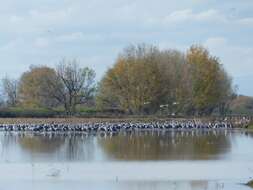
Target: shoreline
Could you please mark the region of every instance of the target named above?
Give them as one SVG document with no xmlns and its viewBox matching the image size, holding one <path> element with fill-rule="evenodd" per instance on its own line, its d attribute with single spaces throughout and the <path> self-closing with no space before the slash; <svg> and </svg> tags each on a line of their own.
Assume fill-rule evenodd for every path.
<svg viewBox="0 0 253 190">
<path fill-rule="evenodd" d="M 21 131 L 44 132 L 74 132 L 97 133 L 101 132 L 106 133 L 118 133 L 122 131 L 126 132 L 137 131 L 160 131 L 188 129 L 229 129 L 233 128 L 232 122 L 227 121 L 212 121 L 190 120 L 171 120 L 149 121 L 134 121 L 130 120 L 126 121 L 120 121 L 116 120 L 112 121 L 83 121 L 77 120 L 70 122 L 63 121 L 59 122 L 53 121 L 51 119 L 51 123 L 48 123 L 48 120 L 39 120 L 43 123 L 27 123 L 27 121 L 23 122 L 19 121 L 19 123 L 14 123 L 4 124 L 0 124 L 0 131 L 18 131 L 23 132 Z"/>
<path fill-rule="evenodd" d="M 122 116 L 106 117 L 76 117 L 72 116 L 74 117 L 0 117 L 0 123 L 2 124 L 4 123 L 9 124 L 9 123 L 13 124 L 22 122 L 33 123 L 35 123 L 34 124 L 43 122 L 44 123 L 68 123 L 89 122 L 123 122 L 132 121 L 137 122 L 154 121 L 191 121 L 191 120 L 207 122 L 220 121 L 233 121 L 235 117 L 229 117 L 231 116 L 225 117 L 207 117 L 179 117 L 147 116 L 128 116 L 120 117 Z"/>
</svg>

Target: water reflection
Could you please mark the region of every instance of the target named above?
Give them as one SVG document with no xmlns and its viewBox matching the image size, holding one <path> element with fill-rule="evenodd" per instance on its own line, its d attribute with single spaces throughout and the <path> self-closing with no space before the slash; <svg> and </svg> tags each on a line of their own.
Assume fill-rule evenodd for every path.
<svg viewBox="0 0 253 190">
<path fill-rule="evenodd" d="M 63 134 L 65 133 L 12 133 L 8 132 L 6 133 L 0 133 L 0 152 L 2 156 L 0 157 L 0 161 L 12 160 L 16 162 L 21 161 L 78 161 L 85 161 L 94 160 L 96 156 L 95 146 L 96 146 L 94 137 L 81 134 L 69 133 Z"/>
<path fill-rule="evenodd" d="M 11 160 L 17 162 L 28 162 L 32 159 L 35 161 L 106 161 L 118 160 L 131 161 L 154 160 L 216 160 L 227 159 L 232 150 L 237 148 L 232 146 L 235 139 L 246 138 L 252 139 L 252 133 L 244 132 L 235 132 L 227 130 L 209 131 L 194 130 L 192 131 L 143 132 L 133 133 L 123 133 L 116 135 L 101 134 L 99 135 L 89 135 L 81 133 L 43 133 L 39 134 L 29 133 L 0 133 L 0 162 Z"/>
<path fill-rule="evenodd" d="M 22 149 L 32 153 L 52 153 L 60 149 L 64 142 L 64 139 L 59 136 L 55 135 L 46 136 L 42 135 L 34 134 L 28 134 L 20 133 L 22 134 L 17 134 L 17 139 L 18 145 L 19 143 L 22 148 Z"/>
<path fill-rule="evenodd" d="M 139 133 L 127 135 L 119 135 L 112 138 L 100 139 L 100 143 L 106 153 L 114 159 L 121 160 L 205 160 L 216 159 L 230 151 L 231 146 L 230 139 L 231 133 L 221 130 L 223 131 L 173 131 L 162 133 L 157 132 L 147 133 Z"/>
</svg>

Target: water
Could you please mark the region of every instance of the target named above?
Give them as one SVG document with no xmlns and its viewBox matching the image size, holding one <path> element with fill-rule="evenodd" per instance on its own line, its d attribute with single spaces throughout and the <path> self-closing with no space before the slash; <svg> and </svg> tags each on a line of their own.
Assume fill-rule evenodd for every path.
<svg viewBox="0 0 253 190">
<path fill-rule="evenodd" d="M 110 189 L 123 189 L 146 190 L 174 189 L 178 190 L 189 189 L 191 190 L 208 189 L 251 189 L 242 184 L 248 181 L 253 177 L 253 132 L 234 130 L 226 130 L 208 131 L 194 130 L 192 131 L 144 132 L 134 133 L 123 133 L 116 135 L 108 135 L 104 134 L 96 135 L 89 135 L 77 133 L 46 133 L 42 134 L 24 133 L 0 133 L 0 189 L 6 189 L 10 190 L 19 189 L 31 190 L 36 189 L 87 189 L 91 190 Z"/>
</svg>

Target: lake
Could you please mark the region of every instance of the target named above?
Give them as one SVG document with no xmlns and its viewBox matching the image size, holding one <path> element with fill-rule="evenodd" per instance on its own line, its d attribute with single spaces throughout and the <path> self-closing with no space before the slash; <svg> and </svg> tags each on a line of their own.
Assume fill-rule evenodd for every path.
<svg viewBox="0 0 253 190">
<path fill-rule="evenodd" d="M 243 185 L 253 177 L 253 132 L 241 130 L 230 130 L 222 129 L 220 130 L 186 130 L 178 131 L 174 130 L 166 131 L 127 132 L 114 135 L 102 133 L 94 135 L 90 135 L 82 133 L 56 133 L 4 132 L 0 132 L 0 190 L 5 189 L 11 190 L 18 189 L 30 190 L 37 189 L 51 189 L 55 190 L 60 189 L 87 189 L 91 190 L 110 189 L 121 189 L 126 190 L 130 189 L 139 190 L 166 190 L 170 189 L 181 190 L 223 189 L 228 190 L 239 189 L 246 190 L 251 188 Z"/>
</svg>

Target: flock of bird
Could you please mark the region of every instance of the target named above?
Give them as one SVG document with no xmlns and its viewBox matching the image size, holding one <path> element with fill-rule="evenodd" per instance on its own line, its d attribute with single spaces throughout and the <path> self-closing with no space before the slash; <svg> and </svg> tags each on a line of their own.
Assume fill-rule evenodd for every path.
<svg viewBox="0 0 253 190">
<path fill-rule="evenodd" d="M 169 130 L 178 129 L 176 130 L 185 129 L 218 129 L 222 128 L 223 129 L 232 128 L 232 124 L 228 122 L 224 121 L 208 122 L 184 121 L 162 121 L 157 122 L 111 122 L 91 123 L 69 124 L 61 124 L 57 123 L 45 124 L 0 124 L 0 131 L 20 131 L 43 132 L 74 132 L 95 133 L 99 132 L 110 133 L 117 133 L 123 131 L 133 131 L 156 130 Z"/>
</svg>

